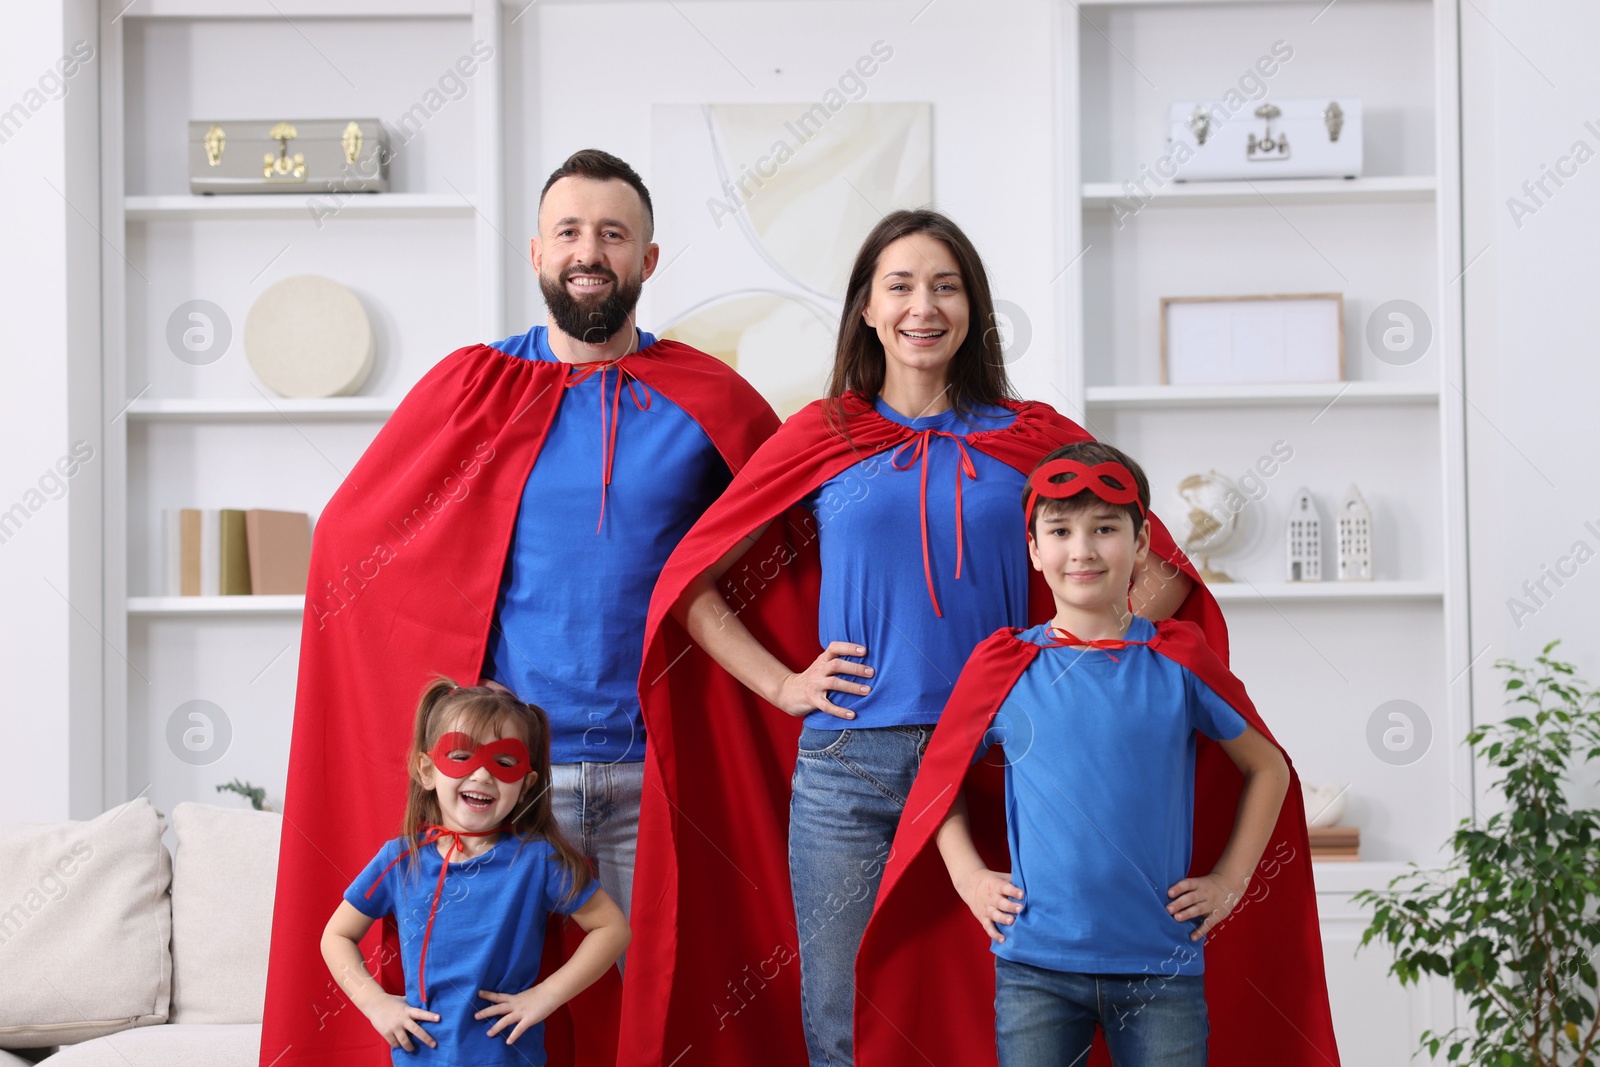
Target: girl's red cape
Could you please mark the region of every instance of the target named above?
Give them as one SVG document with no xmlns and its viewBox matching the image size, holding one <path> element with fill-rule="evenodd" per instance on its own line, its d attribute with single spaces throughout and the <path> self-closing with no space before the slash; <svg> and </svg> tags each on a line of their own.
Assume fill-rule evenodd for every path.
<svg viewBox="0 0 1600 1067">
<path fill-rule="evenodd" d="M 989 939 L 954 890 L 935 842 L 936 832 L 964 783 L 975 840 L 990 869 L 1011 871 L 1004 812 L 1004 774 L 997 760 L 970 761 L 1002 702 L 1041 648 L 1007 628 L 982 642 L 968 661 L 940 720 L 907 804 L 857 961 L 856 1060 L 863 1067 L 913 1063 L 995 1065 L 994 964 Z M 1329 1010 L 1302 795 L 1291 763 L 1291 787 L 1244 902 L 1208 935 L 1205 945 L 1205 985 L 1210 1026 L 1209 1063 L 1218 1067 L 1337 1067 L 1339 1060 Z M 1220 746 L 1201 736 L 1196 766 L 1192 876 L 1212 870 L 1232 831 L 1242 777 Z M 1271 740 L 1272 736 L 1244 690 L 1196 624 L 1171 619 L 1158 624 L 1150 648 L 1189 669 Z M 1090 1063 L 1110 1064 L 1100 1041 Z"/>
<path fill-rule="evenodd" d="M 690 584 L 745 537 L 770 522 L 763 536 L 722 579 L 722 588 L 738 618 L 782 661 L 796 669 L 816 659 L 819 580 L 816 522 L 796 502 L 857 462 L 905 443 L 914 432 L 877 414 L 866 400 L 850 393 L 842 400 L 849 440 L 832 430 L 820 401 L 795 414 L 762 448 L 672 553 L 651 601 L 640 687 L 648 747 L 618 1067 L 701 1065 L 803 1067 L 806 1059 L 800 1019 L 798 955 L 787 859 L 790 782 L 801 723 L 754 696 L 691 642 L 668 611 Z M 969 445 L 1027 474 L 1047 452 L 1090 435 L 1043 403 L 1008 403 L 1018 414 L 1010 428 L 972 435 Z M 943 932 L 900 932 L 933 962 L 927 972 L 900 986 L 862 986 L 863 1011 L 878 1011 L 889 1029 L 915 1009 L 929 980 L 951 978 L 972 990 L 986 981 L 958 951 L 939 963 Z M 1190 564 L 1157 521 L 1151 548 L 1196 581 L 1178 615 L 1198 625 L 1219 655 L 1226 656 L 1226 630 L 1219 609 Z M 869 1026 L 856 1052 L 860 1064 L 913 1062 Z M 1054 610 L 1048 588 L 1036 574 L 1031 595 L 1031 621 L 1044 621 Z M 980 1062 L 939 1044 L 929 1032 L 912 1038 L 953 1065 Z M 918 551 L 914 525 L 901 551 Z M 827 841 L 797 843 L 799 847 L 827 848 Z M 1017 536 L 1025 536 L 1019 498 Z M 877 974 L 875 961 L 864 959 L 869 977 Z M 992 1003 L 979 991 L 974 1004 Z"/>
<path fill-rule="evenodd" d="M 318 521 L 310 565 L 263 1024 L 261 1067 L 385 1067 L 390 1050 L 333 982 L 319 952 L 319 936 L 346 888 L 383 844 L 399 831 L 407 789 L 406 763 L 416 701 L 425 682 L 437 673 L 468 683 L 479 678 L 503 568 L 524 487 L 562 398 L 567 364 L 520 359 L 481 344 L 459 350 L 440 362 L 411 390 L 329 502 Z M 681 344 L 661 341 L 625 359 L 626 370 L 696 419 L 731 470 L 738 472 L 779 424 L 769 405 L 726 364 Z M 620 989 L 613 972 L 546 1025 L 551 1064 L 608 1067 L 614 1062 Z M 370 967 L 393 992 L 404 991 L 393 924 L 388 921 L 362 945 Z M 557 961 L 576 928 L 553 925 L 545 963 Z"/>
</svg>

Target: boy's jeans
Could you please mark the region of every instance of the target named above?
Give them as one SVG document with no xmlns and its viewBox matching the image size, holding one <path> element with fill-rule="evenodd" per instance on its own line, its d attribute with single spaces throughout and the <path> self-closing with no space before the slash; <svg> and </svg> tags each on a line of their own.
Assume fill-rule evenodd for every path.
<svg viewBox="0 0 1600 1067">
<path fill-rule="evenodd" d="M 572 845 L 595 862 L 601 888 L 616 902 L 625 916 L 629 915 L 636 857 L 644 762 L 609 763 L 558 763 L 551 766 L 552 811 L 558 828 Z"/>
<path fill-rule="evenodd" d="M 802 732 L 794 775 L 789 840 L 789 859 L 799 938 L 804 1028 L 811 1067 L 849 1067 L 853 1062 L 854 962 L 905 802 L 933 729 L 932 725 L 818 730 L 808 727 Z"/>
<path fill-rule="evenodd" d="M 996 1029 L 1000 1067 L 1060 1067 L 1087 1064 L 1096 1022 L 1102 1027 L 1113 1062 L 1119 1067 L 1205 1067 L 1207 1055 L 1208 1026 L 1203 975 L 1102 975 L 1062 972 L 1034 967 L 996 957 Z"/>
</svg>

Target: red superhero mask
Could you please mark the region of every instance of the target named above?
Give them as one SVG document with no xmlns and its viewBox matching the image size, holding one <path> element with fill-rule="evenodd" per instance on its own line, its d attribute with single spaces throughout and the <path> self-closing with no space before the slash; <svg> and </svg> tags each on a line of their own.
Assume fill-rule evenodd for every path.
<svg viewBox="0 0 1600 1067">
<path fill-rule="evenodd" d="M 1026 515 L 1031 516 L 1039 497 L 1058 500 L 1066 499 L 1086 491 L 1113 505 L 1136 505 L 1142 516 L 1146 512 L 1139 498 L 1136 481 L 1129 469 L 1118 462 L 1105 462 L 1090 466 L 1071 458 L 1059 458 L 1040 465 L 1029 477 L 1028 484 L 1030 490 L 1025 510 Z M 1056 477 L 1069 473 L 1076 476 L 1064 482 L 1052 481 Z M 1113 484 L 1107 479 L 1115 479 L 1122 487 Z"/>
<path fill-rule="evenodd" d="M 465 732 L 450 732 L 442 736 L 428 754 L 439 773 L 455 779 L 465 778 L 481 767 L 487 768 L 492 775 L 503 783 L 512 784 L 526 777 L 532 771 L 528 746 L 518 738 L 504 738 L 485 744 L 479 744 Z M 452 759 L 452 753 L 470 753 L 467 759 Z M 511 757 L 512 763 L 503 762 L 504 757 Z"/>
</svg>

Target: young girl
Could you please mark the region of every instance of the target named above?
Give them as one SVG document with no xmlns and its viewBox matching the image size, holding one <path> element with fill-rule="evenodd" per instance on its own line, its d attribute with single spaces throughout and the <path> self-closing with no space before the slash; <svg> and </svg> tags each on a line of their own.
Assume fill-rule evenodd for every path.
<svg viewBox="0 0 1600 1067">
<path fill-rule="evenodd" d="M 500 689 L 459 686 L 441 677 L 424 689 L 417 712 L 408 769 L 411 781 L 401 837 L 388 841 L 346 892 L 322 935 L 321 952 L 336 980 L 392 1048 L 421 1053 L 418 1061 L 442 1064 L 544 1064 L 542 1021 L 615 964 L 630 941 L 630 931 L 621 910 L 592 879 L 586 861 L 561 837 L 552 819 L 549 789 L 549 730 L 543 711 Z M 407 996 L 390 995 L 371 977 L 357 945 L 375 919 L 392 914 L 398 923 Z M 588 935 L 567 963 L 536 985 L 549 913 L 570 914 Z M 531 1041 L 509 1048 L 530 1029 Z"/>
</svg>

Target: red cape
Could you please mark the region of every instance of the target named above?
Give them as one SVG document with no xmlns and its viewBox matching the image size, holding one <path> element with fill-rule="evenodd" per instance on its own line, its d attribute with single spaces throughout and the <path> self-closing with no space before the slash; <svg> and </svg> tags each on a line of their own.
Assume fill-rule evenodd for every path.
<svg viewBox="0 0 1600 1067">
<path fill-rule="evenodd" d="M 911 430 L 876 414 L 859 395 L 845 397 L 852 439 L 848 442 L 828 428 L 820 401 L 791 417 L 682 541 L 668 561 L 651 601 L 640 687 L 648 744 L 619 1067 L 658 1067 L 676 1062 L 691 1047 L 696 1065 L 803 1067 L 806 1058 L 800 1020 L 797 938 L 787 862 L 790 785 L 801 722 L 755 696 L 693 644 L 668 611 L 686 588 L 742 539 L 770 521 L 765 534 L 722 579 L 722 589 L 744 625 L 783 662 L 796 669 L 816 659 L 820 569 L 814 519 L 797 503 L 829 478 L 914 436 Z M 1011 428 L 972 435 L 969 445 L 1027 474 L 1047 452 L 1090 435 L 1043 403 L 1007 404 L 1018 412 Z M 1156 554 L 1179 565 L 1196 583 L 1179 614 L 1200 624 L 1217 647 L 1226 648 L 1226 632 L 1218 606 L 1158 521 L 1151 542 Z M 1030 616 L 1041 622 L 1054 611 L 1049 589 L 1035 574 Z M 1025 536 L 1019 499 L 1018 537 Z"/>
<path fill-rule="evenodd" d="M 964 668 L 933 737 L 908 801 L 857 961 L 856 1062 L 862 1067 L 917 1063 L 971 1067 L 995 1064 L 994 965 L 988 937 L 953 888 L 934 837 L 965 781 L 974 836 L 989 869 L 1011 871 L 1004 812 L 1004 775 L 994 760 L 970 761 L 1003 700 L 1041 647 L 1002 629 L 979 645 Z M 1302 795 L 1292 764 L 1289 792 L 1246 898 L 1205 940 L 1205 984 L 1210 1024 L 1209 1063 L 1217 1067 L 1337 1067 L 1339 1061 L 1329 1011 Z M 1220 745 L 1198 738 L 1191 876 L 1211 872 L 1232 831 L 1242 777 Z M 1195 625 L 1176 620 L 1159 623 L 1149 647 L 1192 671 L 1271 741 L 1272 737 L 1240 684 Z M 1090 1062 L 1107 1066 L 1103 1041 Z"/>
<path fill-rule="evenodd" d="M 322 512 L 312 550 L 281 845 L 260 1063 L 264 1066 L 386 1067 L 390 1050 L 333 982 L 319 952 L 320 935 L 344 890 L 401 823 L 407 786 L 406 764 L 418 693 L 435 672 L 468 682 L 479 678 L 504 564 L 524 487 L 564 393 L 568 364 L 520 359 L 481 344 L 459 350 L 439 363 L 411 390 Z M 679 343 L 661 341 L 625 359 L 627 370 L 697 420 L 732 471 L 738 471 L 779 424 L 767 403 L 724 363 Z M 571 1005 L 585 1039 L 578 1063 L 611 1067 L 620 994 L 613 974 Z M 391 991 L 404 991 L 392 919 L 362 943 L 368 960 Z M 571 1063 L 571 1025 L 555 1017 L 545 1033 L 553 1064 Z M 559 938 L 551 937 L 547 962 L 560 954 Z"/>
</svg>

